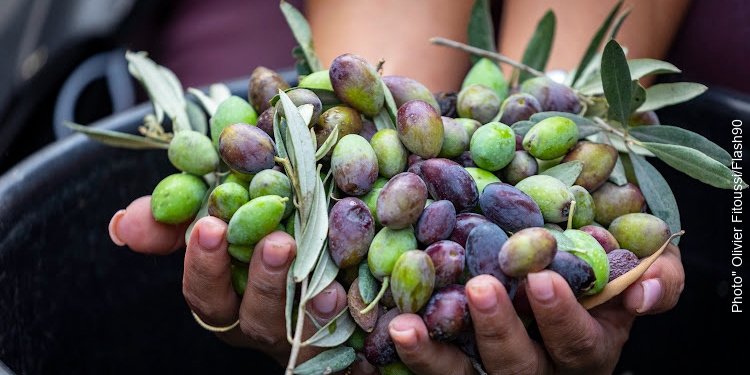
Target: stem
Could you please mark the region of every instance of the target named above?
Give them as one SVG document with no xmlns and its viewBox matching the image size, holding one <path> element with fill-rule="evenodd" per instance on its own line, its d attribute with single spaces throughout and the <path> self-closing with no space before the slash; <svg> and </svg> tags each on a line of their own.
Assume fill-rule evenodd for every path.
<svg viewBox="0 0 750 375">
<path fill-rule="evenodd" d="M 365 308 L 359 312 L 362 316 L 363 315 L 367 313 L 373 309 L 378 303 L 380 299 L 381 299 L 388 287 L 389 281 L 389 277 L 385 276 L 379 292 L 370 304 Z"/>
<path fill-rule="evenodd" d="M 431 43 L 450 47 L 484 57 L 507 64 L 526 72 L 538 76 L 544 76 L 545 74 L 524 64 L 511 59 L 501 54 L 481 49 L 462 43 L 440 37 L 434 37 L 430 39 Z"/>
<path fill-rule="evenodd" d="M 593 119 L 596 123 L 598 125 L 608 131 L 621 137 L 624 141 L 630 145 L 639 144 L 639 143 L 628 136 L 626 132 L 619 131 L 610 125 L 600 118 L 595 116 Z"/>
<path fill-rule="evenodd" d="M 296 365 L 296 361 L 301 347 L 301 338 L 305 316 L 305 308 L 306 302 L 304 298 L 301 298 L 298 310 L 297 320 L 295 330 L 294 337 L 288 363 L 285 374 L 288 375 L 293 375 L 293 372 Z M 305 296 L 308 283 L 308 279 L 306 276 L 301 283 L 301 296 Z"/>
</svg>

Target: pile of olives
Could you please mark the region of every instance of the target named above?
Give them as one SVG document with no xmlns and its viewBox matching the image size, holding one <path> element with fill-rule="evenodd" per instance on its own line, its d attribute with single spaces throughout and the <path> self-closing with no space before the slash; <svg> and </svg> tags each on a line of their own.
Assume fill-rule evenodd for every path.
<svg viewBox="0 0 750 375">
<path fill-rule="evenodd" d="M 334 185 L 330 199 L 327 250 L 340 271 L 339 279 L 349 290 L 349 311 L 359 327 L 348 343 L 379 368 L 397 362 L 397 355 L 387 329 L 388 322 L 399 313 L 420 313 L 433 339 L 456 344 L 469 354 L 476 353 L 464 285 L 466 280 L 480 274 L 491 274 L 503 283 L 525 321 L 531 321 L 524 303 L 523 282 L 528 273 L 548 269 L 563 275 L 578 298 L 599 293 L 606 284 L 655 252 L 671 237 L 666 222 L 651 214 L 636 181 L 618 185 L 609 179 L 618 161 L 619 151 L 609 143 L 591 141 L 580 133 L 576 122 L 564 114 L 582 115 L 582 101 L 573 90 L 544 76 L 529 79 L 510 91 L 491 88 L 492 84 L 467 84 L 455 93 L 432 93 L 421 83 L 403 76 L 382 76 L 372 64 L 356 54 L 344 54 L 335 59 L 328 70 L 301 77 L 297 87 L 292 87 L 273 71 L 259 66 L 250 77 L 248 100 L 233 95 L 219 104 L 210 121 L 210 136 L 194 131 L 179 131 L 170 143 L 168 156 L 179 172 L 163 179 L 153 191 L 152 212 L 158 222 L 177 223 L 192 219 L 207 200 L 207 214 L 226 220 L 234 286 L 239 294 L 244 291 L 253 245 L 274 230 L 294 232 L 294 181 L 278 163 L 273 119 L 283 107 L 271 104 L 282 89 L 295 105 L 313 109 L 308 126 L 318 148 L 336 133 L 335 145 L 320 159 L 322 179 L 330 173 Z M 390 96 L 397 107 L 393 127 L 379 125 L 372 119 L 387 107 Z M 546 171 L 566 163 L 580 163 L 580 173 L 567 180 Z M 359 287 L 363 268 L 383 290 L 376 298 Z M 527 122 L 533 114 L 546 112 L 550 115 L 522 130 L 514 124 Z M 202 176 L 226 170 L 212 190 Z"/>
</svg>

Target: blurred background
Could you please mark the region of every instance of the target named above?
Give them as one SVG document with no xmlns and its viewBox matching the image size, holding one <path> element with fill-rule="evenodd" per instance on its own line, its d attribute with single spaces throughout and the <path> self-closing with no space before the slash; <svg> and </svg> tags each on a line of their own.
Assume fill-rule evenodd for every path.
<svg viewBox="0 0 750 375">
<path fill-rule="evenodd" d="M 137 152 L 98 145 L 61 127 L 63 119 L 132 133 L 149 109 L 141 90 L 129 75 L 124 57 L 126 50 L 147 51 L 152 59 L 174 71 L 186 88 L 227 81 L 237 95 L 246 95 L 246 78 L 257 65 L 292 73 L 294 40 L 275 1 L 211 0 L 0 0 L 0 373 L 34 374 L 143 373 L 211 373 L 232 371 L 279 370 L 265 358 L 223 344 L 194 324 L 181 294 L 182 255 L 152 257 L 135 254 L 111 244 L 105 227 L 113 213 L 137 197 L 148 193 L 171 168 L 164 152 Z M 742 314 L 731 314 L 730 218 L 731 194 L 699 183 L 655 161 L 656 166 L 671 184 L 681 210 L 685 234 L 681 243 L 687 286 L 676 309 L 664 314 L 637 319 L 616 374 L 651 374 L 686 372 L 705 364 L 718 371 L 748 369 L 745 340 L 736 329 L 742 322 Z M 728 149 L 731 145 L 730 122 L 736 118 L 750 125 L 750 72 L 747 68 L 750 8 L 745 0 L 695 0 L 666 59 L 684 73 L 658 77 L 660 81 L 688 81 L 706 84 L 710 90 L 692 101 L 658 112 L 663 124 L 675 124 L 699 133 Z M 302 11 L 302 0 L 288 1 Z M 746 268 L 739 268 L 741 277 L 748 276 Z"/>
</svg>

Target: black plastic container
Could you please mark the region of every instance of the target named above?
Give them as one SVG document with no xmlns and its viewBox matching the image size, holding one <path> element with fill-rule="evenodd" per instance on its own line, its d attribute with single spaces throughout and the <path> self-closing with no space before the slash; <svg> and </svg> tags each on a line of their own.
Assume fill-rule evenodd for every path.
<svg viewBox="0 0 750 375">
<path fill-rule="evenodd" d="M 113 213 L 141 195 L 149 194 L 159 180 L 174 170 L 163 151 L 131 151 L 98 144 L 77 133 L 42 149 L 0 177 L 0 361 L 18 374 L 155 374 L 282 373 L 281 368 L 259 353 L 226 345 L 195 323 L 181 293 L 183 250 L 167 257 L 140 255 L 111 243 L 106 227 Z M 719 372 L 747 369 L 742 336 L 738 331 L 743 315 L 730 313 L 731 290 L 730 235 L 731 192 L 708 187 L 659 163 L 655 163 L 671 184 L 681 208 L 684 230 L 681 246 L 686 274 L 686 287 L 676 308 L 664 314 L 637 318 L 615 373 L 655 374 L 688 373 L 705 366 Z M 727 149 L 731 146 L 731 120 L 740 118 L 750 126 L 749 100 L 738 101 L 735 94 L 712 89 L 695 100 L 660 112 L 662 123 L 681 125 L 705 135 Z M 133 132 L 151 106 L 144 104 L 94 124 L 102 128 Z M 233 91 L 241 96 L 247 87 L 241 80 Z M 740 268 L 742 277 L 748 277 L 746 269 Z"/>
</svg>

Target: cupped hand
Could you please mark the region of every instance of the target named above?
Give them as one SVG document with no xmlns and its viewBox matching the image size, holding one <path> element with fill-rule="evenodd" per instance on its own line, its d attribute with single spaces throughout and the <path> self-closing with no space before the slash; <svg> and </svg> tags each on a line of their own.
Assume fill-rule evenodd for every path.
<svg viewBox="0 0 750 375">
<path fill-rule="evenodd" d="M 662 256 L 635 282 L 619 296 L 590 310 L 584 309 L 575 297 L 564 279 L 556 273 L 547 270 L 527 275 L 525 290 L 541 340 L 532 339 L 517 313 L 505 289 L 497 279 L 488 275 L 475 276 L 466 283 L 466 292 L 477 341 L 477 345 L 484 371 L 489 374 L 610 374 L 617 364 L 622 348 L 628 338 L 635 316 L 660 313 L 671 310 L 676 304 L 684 285 L 684 273 L 678 248 L 670 245 Z M 457 346 L 431 340 L 421 317 L 414 314 L 401 314 L 390 322 L 390 333 L 402 361 L 417 374 L 476 374 L 474 364 Z"/>
<path fill-rule="evenodd" d="M 140 253 L 166 255 L 186 246 L 183 280 L 183 294 L 189 307 L 204 324 L 215 327 L 229 327 L 239 320 L 235 328 L 215 334 L 221 339 L 234 346 L 254 348 L 272 357 L 283 366 L 287 365 L 291 347 L 286 338 L 285 309 L 286 278 L 290 265 L 296 254 L 296 244 L 293 238 L 284 232 L 277 231 L 266 236 L 256 245 L 249 266 L 249 276 L 244 296 L 239 296 L 232 287 L 230 266 L 231 257 L 227 250 L 228 244 L 225 237 L 228 224 L 217 218 L 209 216 L 197 220 L 187 244 L 184 239 L 189 222 L 175 225 L 164 224 L 155 221 L 150 210 L 150 197 L 146 196 L 134 200 L 126 209 L 116 212 L 109 225 L 110 236 L 114 243 Z M 335 281 L 308 303 L 308 311 L 318 324 L 324 325 L 346 307 L 346 290 Z M 322 348 L 304 347 L 300 352 L 297 363 L 301 363 L 320 352 Z M 376 370 L 365 363 L 357 362 L 353 373 L 371 373 Z M 315 325 L 308 321 L 305 325 L 305 338 L 315 333 Z"/>
</svg>

